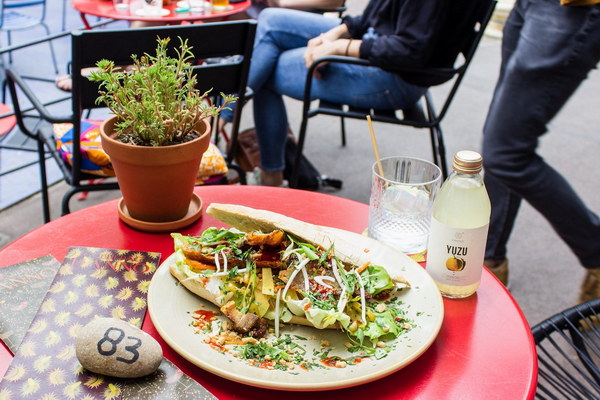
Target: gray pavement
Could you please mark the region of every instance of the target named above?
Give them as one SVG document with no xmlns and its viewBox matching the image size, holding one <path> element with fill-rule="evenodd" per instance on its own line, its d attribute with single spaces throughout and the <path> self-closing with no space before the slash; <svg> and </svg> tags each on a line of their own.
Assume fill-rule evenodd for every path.
<svg viewBox="0 0 600 400">
<path fill-rule="evenodd" d="M 541 216 L 527 204 L 523 204 L 508 248 L 511 265 L 511 292 L 532 325 L 575 303 L 584 272 L 571 252 Z M 540 153 L 568 179 L 593 210 L 600 211 L 600 198 L 597 194 L 598 179 L 595 173 L 600 170 L 600 162 L 598 157 L 600 116 L 598 112 L 600 85 L 600 73 L 593 71 L 588 79 L 549 127 L 549 134 L 542 139 Z M 319 116 L 310 121 L 305 152 L 321 172 L 344 181 L 343 190 L 322 189 L 327 193 L 368 203 L 370 184 L 370 167 L 374 159 L 366 121 L 347 121 L 348 145 L 341 149 L 339 138 L 339 121 L 334 117 Z M 498 72 L 500 44 L 498 39 L 486 37 L 481 44 L 469 71 L 443 124 L 449 160 L 458 149 L 480 149 L 482 128 Z M 382 157 L 390 155 L 409 155 L 430 159 L 430 151 L 427 132 L 419 130 L 375 123 L 374 127 Z M 40 195 L 34 195 L 0 212 L 0 248 L 42 224 Z M 91 193 L 85 201 L 71 201 L 74 210 L 120 196 L 117 192 Z M 51 194 L 53 219 L 59 216 L 61 198 L 67 187 L 62 182 L 52 186 Z M 287 100 L 291 128 L 297 131 L 299 126 L 300 102 L 293 100 Z M 244 111 L 243 128 L 252 126 L 251 102 Z M 33 170 L 28 178 L 16 185 L 36 185 L 38 172 Z M 9 191 L 16 189 L 0 181 L 0 190 Z M 447 87 L 434 89 L 434 94 L 441 94 Z"/>
</svg>

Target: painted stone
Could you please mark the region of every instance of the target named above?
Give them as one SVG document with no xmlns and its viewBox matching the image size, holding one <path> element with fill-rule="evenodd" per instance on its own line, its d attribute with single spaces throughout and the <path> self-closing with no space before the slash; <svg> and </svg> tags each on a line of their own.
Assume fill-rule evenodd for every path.
<svg viewBox="0 0 600 400">
<path fill-rule="evenodd" d="M 124 321 L 112 318 L 96 318 L 81 329 L 76 338 L 76 355 L 83 367 L 92 372 L 109 376 L 123 378 L 135 378 L 149 375 L 157 370 L 162 360 L 162 349 L 160 345 L 153 337 L 134 326 Z"/>
</svg>

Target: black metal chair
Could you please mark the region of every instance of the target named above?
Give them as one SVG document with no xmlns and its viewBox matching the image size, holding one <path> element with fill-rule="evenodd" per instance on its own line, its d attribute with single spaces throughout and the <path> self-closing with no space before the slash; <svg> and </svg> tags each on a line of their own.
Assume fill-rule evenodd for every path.
<svg viewBox="0 0 600 400">
<path fill-rule="evenodd" d="M 470 20 L 468 16 L 462 15 L 453 16 L 455 21 L 464 23 L 470 32 L 465 38 L 464 43 L 460 51 L 462 62 L 458 65 L 451 68 L 407 68 L 397 69 L 398 73 L 405 74 L 416 73 L 430 75 L 439 85 L 448 81 L 454 80 L 443 102 L 440 112 L 437 113 L 433 97 L 429 91 L 410 109 L 396 110 L 356 109 L 343 104 L 336 104 L 319 100 L 316 107 L 311 108 L 311 91 L 314 73 L 315 69 L 325 63 L 341 63 L 365 66 L 373 66 L 368 60 L 341 56 L 328 56 L 315 60 L 308 70 L 307 75 L 303 101 L 302 120 L 298 140 L 298 148 L 294 165 L 294 171 L 290 183 L 290 187 L 296 187 L 298 168 L 301 158 L 309 119 L 320 114 L 341 117 L 341 136 L 342 146 L 346 146 L 345 118 L 365 119 L 368 114 L 373 122 L 382 122 L 429 129 L 434 163 L 440 167 L 445 178 L 447 174 L 445 148 L 441 126 L 441 122 L 446 114 L 448 109 L 472 59 L 495 7 L 497 0 L 483 0 L 479 10 Z M 402 111 L 402 118 L 398 117 L 397 111 Z"/>
<path fill-rule="evenodd" d="M 315 13 L 323 14 L 328 13 L 333 13 L 337 14 L 340 19 L 343 15 L 343 13 L 347 11 L 347 8 L 344 1 L 339 7 L 325 8 L 318 8 L 305 10 L 307 11 Z"/>
<path fill-rule="evenodd" d="M 11 33 L 14 31 L 28 29 L 38 26 L 42 26 L 49 37 L 50 31 L 48 26 L 45 22 L 46 10 L 46 0 L 0 0 L 0 31 L 5 31 L 7 35 L 8 47 L 12 46 L 12 37 Z M 52 41 L 48 41 L 55 72 L 58 73 L 57 61 Z M 19 12 L 22 8 L 36 7 L 40 8 L 36 15 L 30 12 Z M 12 63 L 12 52 L 9 52 L 9 63 Z"/>
<path fill-rule="evenodd" d="M 557 314 L 534 326 L 532 332 L 537 347 L 538 359 L 538 383 L 536 398 L 543 399 L 600 399 L 600 325 L 600 298 L 572 307 Z"/>
<path fill-rule="evenodd" d="M 173 46 L 178 44 L 177 36 L 186 39 L 199 63 L 193 68 L 198 74 L 198 88 L 203 92 L 212 89 L 216 97 L 220 93 L 239 93 L 237 101 L 243 104 L 256 26 L 256 21 L 247 20 L 191 25 L 133 29 L 77 31 L 72 33 L 72 77 L 73 83 L 70 114 L 61 116 L 51 114 L 14 69 L 7 69 L 7 78 L 15 112 L 20 129 L 38 142 L 39 160 L 44 160 L 46 151 L 52 154 L 63 173 L 65 180 L 71 187 L 62 198 L 62 215 L 69 214 L 69 201 L 74 194 L 81 192 L 118 189 L 118 184 L 113 178 L 100 183 L 93 180 L 99 177 L 81 172 L 80 127 L 83 110 L 103 107 L 95 103 L 99 87 L 80 73 L 84 69 L 94 67 L 100 59 L 111 59 L 118 65 L 130 65 L 132 54 L 154 53 L 157 37 L 171 37 Z M 72 165 L 65 163 L 57 150 L 51 124 L 68 122 L 74 125 Z M 29 130 L 25 125 L 17 86 L 37 112 L 48 123 L 36 130 Z M 227 156 L 228 166 L 239 171 L 233 162 L 242 107 L 235 107 L 232 129 L 232 149 Z M 49 203 L 45 164 L 40 162 L 41 183 L 44 221 L 49 221 Z M 203 60 L 230 57 L 227 62 L 221 63 L 200 62 Z M 240 179 L 244 184 L 245 176 L 240 173 Z"/>
</svg>

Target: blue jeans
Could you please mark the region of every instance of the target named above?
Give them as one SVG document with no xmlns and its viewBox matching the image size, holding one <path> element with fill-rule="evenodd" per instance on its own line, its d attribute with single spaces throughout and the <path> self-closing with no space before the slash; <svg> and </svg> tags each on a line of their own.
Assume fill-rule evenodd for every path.
<svg viewBox="0 0 600 400">
<path fill-rule="evenodd" d="M 285 142 L 287 137 L 288 123 L 283 95 L 298 99 L 303 99 L 307 70 L 303 57 L 309 40 L 327 31 L 341 23 L 340 19 L 327 17 L 317 14 L 281 8 L 267 8 L 259 14 L 258 24 L 248 84 L 254 93 L 253 104 L 255 125 L 258 138 L 261 157 L 261 169 L 268 172 L 280 172 L 285 168 L 284 156 Z M 313 80 L 311 98 L 363 108 L 398 109 L 414 104 L 426 89 L 406 83 L 398 75 L 373 67 L 365 67 L 340 64 L 329 64 L 322 71 L 322 78 Z M 226 113 L 222 116 L 227 120 L 231 113 Z"/>
<path fill-rule="evenodd" d="M 506 247 L 522 198 L 543 215 L 576 255 L 583 266 L 589 268 L 600 267 L 600 218 L 586 206 L 568 182 L 536 153 L 539 139 L 547 130 L 547 125 L 600 60 L 600 6 L 561 7 L 558 0 L 517 0 L 505 26 L 502 47 L 502 64 L 499 78 L 484 128 L 483 155 L 485 171 L 485 183 L 492 202 L 492 213 L 485 259 L 500 260 L 506 257 Z"/>
</svg>

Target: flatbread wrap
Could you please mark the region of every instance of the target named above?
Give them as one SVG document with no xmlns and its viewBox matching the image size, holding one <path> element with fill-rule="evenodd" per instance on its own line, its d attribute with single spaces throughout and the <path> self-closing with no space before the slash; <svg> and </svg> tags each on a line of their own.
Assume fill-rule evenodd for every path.
<svg viewBox="0 0 600 400">
<path fill-rule="evenodd" d="M 394 268 L 372 264 L 369 259 L 369 248 L 358 248 L 337 235 L 335 231 L 272 212 L 235 205 L 213 203 L 207 209 L 207 213 L 233 228 L 209 228 L 199 236 L 187 236 L 172 234 L 175 244 L 175 262 L 170 265 L 170 273 L 190 291 L 216 305 L 232 321 L 235 332 L 261 338 L 272 325 L 277 333 L 281 324 L 300 324 L 322 329 L 341 329 L 361 343 L 367 340 L 373 343 L 397 337 L 403 330 L 409 329 L 395 303 L 389 301 L 397 290 L 409 290 L 410 284 L 400 275 L 402 264 L 414 262 L 400 254 Z"/>
</svg>

